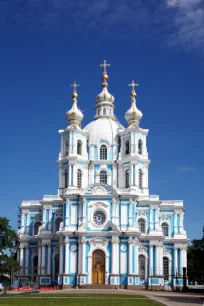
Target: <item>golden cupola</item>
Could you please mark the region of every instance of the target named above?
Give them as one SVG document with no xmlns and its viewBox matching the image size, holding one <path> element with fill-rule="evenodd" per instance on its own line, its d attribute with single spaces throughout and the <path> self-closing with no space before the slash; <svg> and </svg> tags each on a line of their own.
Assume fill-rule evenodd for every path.
<svg viewBox="0 0 204 306">
<path fill-rule="evenodd" d="M 72 95 L 72 108 L 66 113 L 66 117 L 68 121 L 68 124 L 71 125 L 79 126 L 80 127 L 84 116 L 80 109 L 78 108 L 77 104 L 77 100 L 78 94 L 76 88 L 81 85 L 77 85 L 76 82 L 72 85 L 74 88 Z"/>
<path fill-rule="evenodd" d="M 100 65 L 100 66 L 104 68 L 104 71 L 102 77 L 102 91 L 96 97 L 96 114 L 95 118 L 102 117 L 114 117 L 113 112 L 114 106 L 113 104 L 115 99 L 114 99 L 113 95 L 109 93 L 108 88 L 108 76 L 106 68 L 110 66 L 110 64 L 108 64 L 107 65 L 106 60 L 104 60 L 104 63 Z"/>
<path fill-rule="evenodd" d="M 125 119 L 127 120 L 128 124 L 128 126 L 134 125 L 138 125 L 139 127 L 139 123 L 143 116 L 142 112 L 137 108 L 136 103 L 136 97 L 137 95 L 135 90 L 135 86 L 138 86 L 138 84 L 135 84 L 133 80 L 132 83 L 127 86 L 132 86 L 131 95 L 131 106 L 129 110 L 125 113 Z"/>
</svg>

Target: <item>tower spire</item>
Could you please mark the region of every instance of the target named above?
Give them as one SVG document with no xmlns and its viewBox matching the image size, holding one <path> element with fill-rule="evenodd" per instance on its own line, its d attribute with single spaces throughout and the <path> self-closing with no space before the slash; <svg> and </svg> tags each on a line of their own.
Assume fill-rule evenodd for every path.
<svg viewBox="0 0 204 306">
<path fill-rule="evenodd" d="M 140 84 L 136 84 L 133 79 L 131 84 L 128 84 L 129 87 L 132 87 L 131 94 L 131 104 L 132 104 L 130 108 L 126 113 L 125 115 L 125 119 L 127 120 L 129 126 L 134 124 L 139 125 L 140 120 L 141 120 L 143 115 L 141 111 L 139 110 L 138 109 L 136 105 L 136 99 L 137 93 L 136 95 L 135 87 L 138 87 L 139 85 Z"/>
<path fill-rule="evenodd" d="M 75 125 L 80 127 L 84 116 L 80 110 L 78 109 L 77 102 L 78 93 L 77 92 L 77 87 L 81 86 L 75 82 L 74 83 L 70 85 L 70 86 L 74 88 L 73 90 L 72 97 L 72 107 L 66 114 L 67 120 L 68 118 L 69 125 Z"/>
<path fill-rule="evenodd" d="M 103 80 L 102 87 L 106 87 L 106 88 L 108 87 L 108 83 L 107 82 L 108 78 L 107 69 L 105 68 L 110 67 L 110 63 L 109 65 L 105 59 L 103 64 L 100 64 L 100 67 L 103 67 L 104 71 L 103 70 L 102 82 Z"/>
</svg>

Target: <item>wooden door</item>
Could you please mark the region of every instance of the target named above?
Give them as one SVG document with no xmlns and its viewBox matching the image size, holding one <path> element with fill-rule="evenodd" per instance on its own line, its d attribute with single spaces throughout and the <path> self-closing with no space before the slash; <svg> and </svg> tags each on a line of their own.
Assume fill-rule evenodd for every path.
<svg viewBox="0 0 204 306">
<path fill-rule="evenodd" d="M 105 256 L 104 252 L 100 250 L 97 250 L 93 252 L 92 261 L 92 284 L 105 284 Z"/>
</svg>

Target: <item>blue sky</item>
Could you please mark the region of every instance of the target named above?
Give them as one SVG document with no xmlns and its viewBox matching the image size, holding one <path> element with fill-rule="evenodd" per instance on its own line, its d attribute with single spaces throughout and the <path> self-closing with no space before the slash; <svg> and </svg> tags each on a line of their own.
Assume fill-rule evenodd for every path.
<svg viewBox="0 0 204 306">
<path fill-rule="evenodd" d="M 92 120 L 94 115 L 95 96 L 100 92 L 102 71 L 99 65 L 105 59 L 112 65 L 109 69 L 109 90 L 115 97 L 115 112 L 120 121 L 125 125 L 124 115 L 130 105 L 130 89 L 127 85 L 133 80 L 139 83 L 137 105 L 144 115 L 140 126 L 150 130 L 148 138 L 148 149 L 151 162 L 149 176 L 151 194 L 160 194 L 161 199 L 183 199 L 186 206 L 185 226 L 191 239 L 201 237 L 204 220 L 204 209 L 202 191 L 204 184 L 203 175 L 204 171 L 203 160 L 204 151 L 203 132 L 204 31 L 204 6 L 201 0 L 138 1 L 130 0 L 79 0 L 75 1 L 61 0 L 0 0 L 0 89 L 1 117 L 0 122 L 1 156 L 0 161 L 1 215 L 9 218 L 13 227 L 17 226 L 17 209 L 22 199 L 41 199 L 44 194 L 55 194 L 58 186 L 58 172 L 56 162 L 61 142 L 57 131 L 66 127 L 65 112 L 71 107 L 71 95 L 72 89 L 69 85 L 75 80 L 81 85 L 79 89 L 79 106 L 84 112 L 83 127 Z"/>
</svg>

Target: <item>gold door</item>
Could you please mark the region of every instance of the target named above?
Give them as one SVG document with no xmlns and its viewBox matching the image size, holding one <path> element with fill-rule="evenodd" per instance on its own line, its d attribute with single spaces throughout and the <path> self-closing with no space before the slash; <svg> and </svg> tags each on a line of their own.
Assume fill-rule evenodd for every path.
<svg viewBox="0 0 204 306">
<path fill-rule="evenodd" d="M 93 252 L 92 259 L 92 284 L 105 284 L 105 256 L 104 252 L 100 250 L 97 250 Z"/>
</svg>

